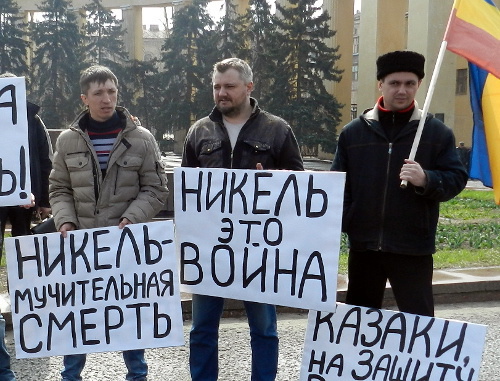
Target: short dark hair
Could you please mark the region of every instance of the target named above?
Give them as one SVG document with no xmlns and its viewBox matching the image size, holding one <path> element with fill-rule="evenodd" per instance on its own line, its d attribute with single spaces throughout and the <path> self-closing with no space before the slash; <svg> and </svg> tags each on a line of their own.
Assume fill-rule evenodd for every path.
<svg viewBox="0 0 500 381">
<path fill-rule="evenodd" d="M 83 71 L 80 78 L 80 83 L 81 93 L 86 95 L 90 87 L 90 84 L 96 82 L 99 84 L 104 84 L 107 80 L 111 80 L 118 88 L 118 80 L 114 73 L 106 66 L 98 65 L 93 65 Z"/>
<path fill-rule="evenodd" d="M 248 63 L 241 59 L 233 57 L 235 58 L 228 58 L 216 63 L 213 69 L 213 76 L 218 72 L 223 73 L 232 68 L 238 71 L 242 80 L 247 84 L 253 81 L 253 74 L 252 70 L 248 64 Z"/>
</svg>

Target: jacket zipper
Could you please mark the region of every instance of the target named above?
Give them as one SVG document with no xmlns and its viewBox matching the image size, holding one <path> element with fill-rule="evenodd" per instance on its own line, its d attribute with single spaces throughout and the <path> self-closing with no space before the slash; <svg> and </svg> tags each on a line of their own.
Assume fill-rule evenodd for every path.
<svg viewBox="0 0 500 381">
<path fill-rule="evenodd" d="M 86 136 L 86 135 L 81 129 L 77 129 L 75 128 L 76 131 L 80 133 L 81 136 L 85 142 L 87 146 L 88 150 L 85 155 L 89 154 L 92 164 L 92 171 L 94 183 L 94 191 L 96 202 L 95 211 L 94 209 L 94 214 L 96 214 L 97 210 L 98 199 L 99 193 L 99 186 L 98 175 L 97 171 L 100 170 L 92 153 L 92 144 Z"/>
<path fill-rule="evenodd" d="M 96 202 L 94 212 L 94 216 L 97 212 L 97 209 L 99 193 L 99 179 L 98 172 L 100 169 L 97 162 L 96 161 L 93 154 L 92 155 L 92 150 L 90 145 L 91 143 L 86 139 L 84 135 L 83 135 L 86 143 L 88 147 L 88 151 L 87 153 L 90 157 L 92 164 L 92 171 L 94 183 L 94 191 Z"/>
<path fill-rule="evenodd" d="M 384 194 L 382 206 L 381 218 L 381 222 L 379 238 L 378 249 L 380 251 L 382 251 L 382 244 L 384 232 L 383 224 L 385 217 L 385 210 L 387 197 L 388 181 L 389 172 L 392 153 L 392 148 L 393 144 L 391 141 L 389 144 L 388 153 L 388 157 L 386 169 L 386 177 L 385 181 Z"/>
<path fill-rule="evenodd" d="M 90 152 L 90 156 L 92 161 L 93 174 L 94 182 L 94 190 L 96 202 L 96 207 L 94 213 L 95 215 L 97 212 L 97 206 L 98 202 L 99 192 L 98 175 L 96 165 L 97 165 L 94 158 L 92 154 Z"/>
</svg>

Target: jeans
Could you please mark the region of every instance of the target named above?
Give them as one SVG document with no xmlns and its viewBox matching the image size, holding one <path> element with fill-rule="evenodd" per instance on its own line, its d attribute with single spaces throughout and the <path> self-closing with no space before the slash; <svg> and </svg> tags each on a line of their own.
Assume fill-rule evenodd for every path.
<svg viewBox="0 0 500 381">
<path fill-rule="evenodd" d="M 5 345 L 5 321 L 2 315 L 0 313 L 0 381 L 16 381 L 15 376 L 10 367 L 10 356 Z"/>
<path fill-rule="evenodd" d="M 147 381 L 147 372 L 148 368 L 144 356 L 144 350 L 129 350 L 122 353 L 125 364 L 128 370 L 126 377 L 126 380 L 141 381 Z M 68 355 L 64 356 L 64 369 L 61 373 L 63 381 L 81 381 L 82 379 L 80 375 L 84 367 L 86 360 L 86 354 L 78 354 L 76 355 Z"/>
<path fill-rule="evenodd" d="M 192 326 L 190 334 L 190 369 L 192 381 L 215 381 L 218 377 L 218 330 L 224 304 L 224 298 L 192 294 Z M 272 381 L 276 378 L 278 362 L 278 345 L 279 341 L 277 331 L 276 310 L 274 305 L 243 301 L 246 310 L 250 331 L 252 355 L 252 381 Z"/>
</svg>

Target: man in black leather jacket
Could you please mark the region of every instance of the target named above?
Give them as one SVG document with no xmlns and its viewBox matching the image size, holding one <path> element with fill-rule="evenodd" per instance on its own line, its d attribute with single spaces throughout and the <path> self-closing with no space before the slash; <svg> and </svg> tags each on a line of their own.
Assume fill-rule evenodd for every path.
<svg viewBox="0 0 500 381">
<path fill-rule="evenodd" d="M 196 122 L 189 130 L 185 142 L 182 163 L 184 167 L 249 169 L 274 169 L 303 170 L 303 164 L 298 145 L 290 126 L 282 119 L 260 109 L 256 100 L 250 97 L 253 88 L 252 71 L 247 63 L 237 58 L 229 58 L 214 65 L 213 80 L 213 93 L 215 106 L 210 115 Z M 190 337 L 190 368 L 193 381 L 212 381 L 218 379 L 218 327 L 224 304 L 224 298 L 202 295 L 193 295 L 192 317 L 193 321 Z M 266 381 L 275 380 L 278 361 L 278 339 L 275 307 L 271 305 L 244 301 L 249 322 L 252 352 L 252 381 Z"/>
<path fill-rule="evenodd" d="M 423 115 L 414 99 L 424 74 L 425 58 L 418 53 L 409 51 L 396 51 L 380 56 L 377 61 L 377 72 L 378 86 L 382 94 L 374 108 L 367 111 L 344 127 L 339 137 L 338 147 L 331 170 L 347 172 L 344 202 L 343 231 L 348 234 L 350 248 L 348 270 L 349 279 L 346 303 L 368 307 L 381 308 L 386 282 L 390 282 L 399 309 L 404 312 L 434 316 L 434 304 L 432 290 L 433 260 L 432 255 L 435 251 L 435 238 L 439 214 L 439 203 L 451 199 L 464 189 L 468 176 L 456 152 L 453 131 L 431 115 Z M 426 118 L 419 146 L 414 160 L 408 159 L 419 121 L 422 117 Z M 404 190 L 400 185 L 403 179 L 409 184 Z"/>
</svg>

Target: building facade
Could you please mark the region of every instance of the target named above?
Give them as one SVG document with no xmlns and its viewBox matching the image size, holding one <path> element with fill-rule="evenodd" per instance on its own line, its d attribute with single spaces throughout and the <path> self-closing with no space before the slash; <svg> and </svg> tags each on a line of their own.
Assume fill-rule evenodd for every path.
<svg viewBox="0 0 500 381">
<path fill-rule="evenodd" d="M 380 55 L 393 50 L 414 50 L 426 56 L 425 75 L 416 99 L 420 107 L 423 107 L 440 48 L 453 4 L 453 0 L 362 0 L 359 27 L 359 53 L 357 57 L 358 66 L 356 70 L 358 77 L 358 82 L 353 100 L 358 114 L 367 108 L 372 107 L 379 95 L 376 79 L 376 59 Z M 464 141 L 467 147 L 471 145 L 472 133 L 472 114 L 469 100 L 468 77 L 468 68 L 466 60 L 447 50 L 438 75 L 435 90 L 428 110 L 454 130 L 457 141 Z"/>
<path fill-rule="evenodd" d="M 422 108 L 426 97 L 428 87 L 454 0 L 361 0 L 361 11 L 354 13 L 354 0 L 324 0 L 323 7 L 331 16 L 331 28 L 337 32 L 328 44 L 338 46 L 340 58 L 336 65 L 343 71 L 342 80 L 338 83 L 327 83 L 327 88 L 343 106 L 340 128 L 367 108 L 372 107 L 379 95 L 375 76 L 376 70 L 376 58 L 380 55 L 392 50 L 401 50 L 408 49 L 418 51 L 426 56 L 426 74 L 416 100 Z M 439 74 L 433 98 L 429 110 L 452 128 L 458 141 L 464 141 L 467 146 L 471 145 L 472 127 L 472 115 L 469 102 L 468 73 L 467 61 L 450 52 L 446 52 Z M 106 7 L 121 10 L 125 28 L 127 33 L 123 38 L 131 59 L 146 60 L 160 56 L 162 42 L 168 35 L 168 28 L 162 28 L 158 25 L 144 25 L 141 10 L 145 7 L 161 7 L 174 9 L 183 5 L 183 0 L 129 0 L 125 6 L 121 0 L 103 0 L 102 4 Z M 37 0 L 19 0 L 18 4 L 28 16 L 37 10 Z M 243 13 L 248 6 L 248 0 L 236 0 L 238 5 L 238 12 Z M 74 10 L 80 9 L 89 1 L 85 0 L 73 0 Z M 319 153 L 321 158 L 330 159 L 331 155 Z"/>
</svg>

